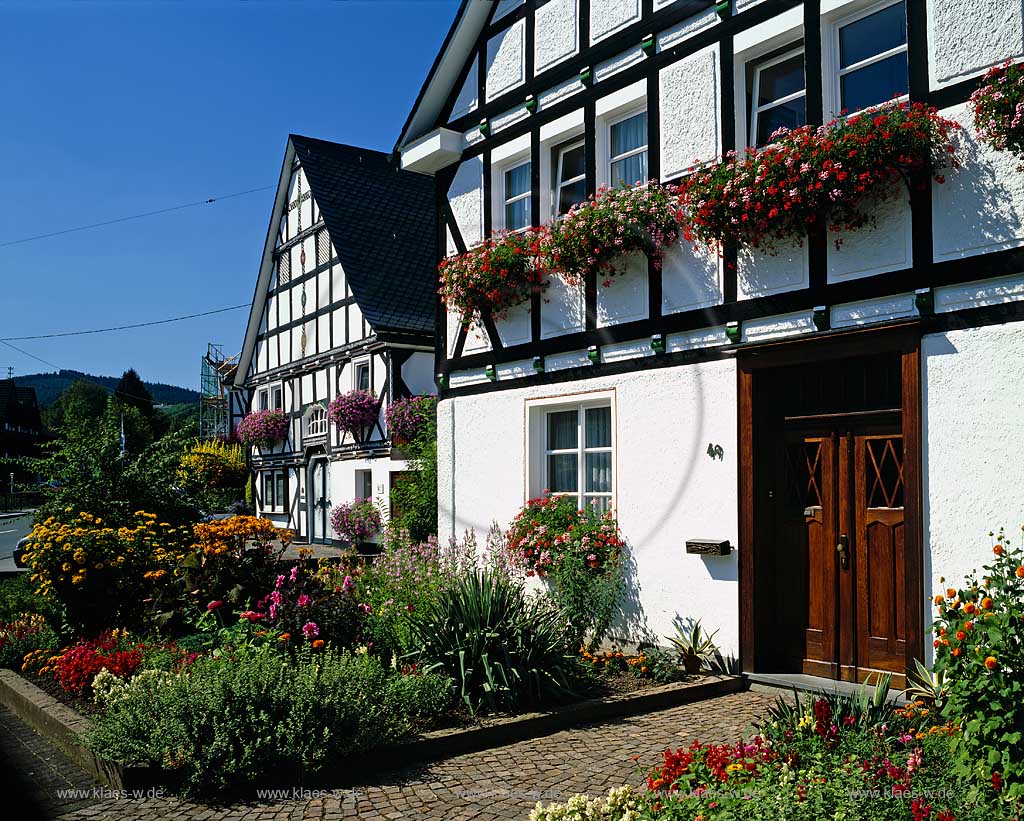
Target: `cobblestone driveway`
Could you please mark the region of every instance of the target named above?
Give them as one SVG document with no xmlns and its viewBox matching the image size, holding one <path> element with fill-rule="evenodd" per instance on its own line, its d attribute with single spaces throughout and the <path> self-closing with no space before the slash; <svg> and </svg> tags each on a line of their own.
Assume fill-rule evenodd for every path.
<svg viewBox="0 0 1024 821">
<path fill-rule="evenodd" d="M 667 746 L 683 746 L 695 739 L 720 743 L 740 738 L 773 699 L 757 693 L 738 693 L 644 715 L 575 728 L 541 738 L 383 774 L 375 785 L 358 787 L 329 796 L 264 800 L 224 807 L 210 807 L 173 798 L 118 799 L 99 797 L 57 800 L 56 790 L 69 787 L 91 791 L 96 785 L 5 710 L 0 710 L 0 749 L 10 766 L 32 774 L 33 787 L 49 818 L 82 819 L 197 821 L 208 819 L 267 821 L 271 819 L 441 819 L 448 821 L 463 819 L 525 819 L 535 801 L 563 800 L 575 792 L 603 793 L 610 786 L 641 781 L 637 766 L 649 766 Z"/>
</svg>

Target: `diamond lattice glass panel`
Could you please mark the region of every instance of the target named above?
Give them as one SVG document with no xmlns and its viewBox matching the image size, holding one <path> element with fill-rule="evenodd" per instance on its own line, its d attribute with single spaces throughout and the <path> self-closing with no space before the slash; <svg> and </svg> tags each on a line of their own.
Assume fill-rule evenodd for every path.
<svg viewBox="0 0 1024 821">
<path fill-rule="evenodd" d="M 318 265 L 326 264 L 330 259 L 330 239 L 326 229 L 320 229 L 317 233 L 316 237 L 317 257 Z"/>
</svg>

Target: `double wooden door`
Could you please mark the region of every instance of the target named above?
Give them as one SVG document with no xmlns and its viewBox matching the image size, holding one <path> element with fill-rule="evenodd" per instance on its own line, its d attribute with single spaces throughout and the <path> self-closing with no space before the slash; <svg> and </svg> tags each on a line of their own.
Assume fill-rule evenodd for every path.
<svg viewBox="0 0 1024 821">
<path fill-rule="evenodd" d="M 854 417 L 838 422 L 786 429 L 780 444 L 784 446 L 782 499 L 776 523 L 779 544 L 788 542 L 787 555 L 800 562 L 802 642 L 797 643 L 800 666 L 805 673 L 852 681 L 862 680 L 875 671 L 893 672 L 898 681 L 905 669 L 907 635 L 905 581 L 903 441 L 898 418 L 859 420 Z"/>
</svg>

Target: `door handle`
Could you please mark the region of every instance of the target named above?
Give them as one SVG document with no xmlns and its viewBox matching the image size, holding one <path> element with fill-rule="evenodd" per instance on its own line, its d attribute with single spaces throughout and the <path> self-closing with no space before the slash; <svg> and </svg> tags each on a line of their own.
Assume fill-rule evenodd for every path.
<svg viewBox="0 0 1024 821">
<path fill-rule="evenodd" d="M 837 553 L 839 554 L 841 567 L 846 570 L 849 566 L 849 542 L 847 534 L 842 534 L 836 548 Z"/>
</svg>

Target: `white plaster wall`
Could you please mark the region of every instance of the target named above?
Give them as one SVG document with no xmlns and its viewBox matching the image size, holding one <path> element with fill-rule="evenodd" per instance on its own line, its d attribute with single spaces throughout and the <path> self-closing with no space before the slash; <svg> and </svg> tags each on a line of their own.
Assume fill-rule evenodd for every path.
<svg viewBox="0 0 1024 821">
<path fill-rule="evenodd" d="M 451 117 L 452 121 L 478 108 L 478 66 L 479 56 L 475 56 L 463 85 L 456 100 Z"/>
<path fill-rule="evenodd" d="M 584 330 L 585 322 L 584 293 L 582 288 L 568 283 L 560 277 L 552 276 L 549 285 L 542 298 L 541 315 L 541 338 L 547 338 Z"/>
<path fill-rule="evenodd" d="M 535 10 L 535 72 L 538 74 L 578 52 L 578 0 L 551 0 Z"/>
<path fill-rule="evenodd" d="M 448 192 L 448 197 L 457 226 L 467 247 L 479 244 L 483 238 L 483 157 L 476 156 L 460 164 Z"/>
<path fill-rule="evenodd" d="M 485 532 L 493 520 L 505 527 L 526 499 L 526 400 L 586 392 L 615 390 L 617 516 L 635 559 L 634 585 L 641 611 L 633 614 L 626 629 L 621 626 L 615 632 L 633 639 L 648 636 L 663 643 L 672 632 L 672 618 L 701 618 L 707 628 L 720 630 L 716 639 L 723 651 L 736 654 L 738 647 L 737 555 L 705 558 L 684 553 L 687 538 L 721 538 L 737 544 L 737 483 L 735 366 L 731 359 L 604 378 L 510 390 L 445 400 L 439 410 L 439 529 L 442 535 L 473 529 Z M 711 459 L 706 453 L 709 444 L 723 446 L 724 460 Z"/>
<path fill-rule="evenodd" d="M 625 322 L 647 319 L 649 312 L 649 284 L 647 270 L 647 257 L 642 253 L 637 253 L 619 261 L 616 267 L 624 273 L 598 282 L 597 299 L 597 327 L 604 327 Z"/>
<path fill-rule="evenodd" d="M 868 201 L 862 210 L 875 216 L 875 222 L 859 230 L 837 234 L 829 231 L 827 251 L 828 257 L 828 282 L 839 282 L 911 267 L 912 261 L 912 222 L 907 188 L 900 182 L 889 198 L 884 199 L 880 202 Z M 842 240 L 839 245 L 834 244 L 836 239 Z"/>
<path fill-rule="evenodd" d="M 433 372 L 434 358 L 432 353 L 424 352 L 414 352 L 402 365 L 401 372 L 403 380 L 413 395 L 437 394 Z"/>
<path fill-rule="evenodd" d="M 712 7 L 695 15 L 672 27 L 657 34 L 657 51 L 662 51 L 675 45 L 718 23 L 719 19 L 716 10 Z"/>
<path fill-rule="evenodd" d="M 965 79 L 1007 59 L 1024 54 L 1024 6 L 1015 0 L 928 0 L 928 27 L 929 67 L 931 87 L 935 88 Z"/>
<path fill-rule="evenodd" d="M 525 82 L 525 19 L 521 19 L 499 34 L 489 40 L 487 46 L 486 85 L 486 96 L 489 101 Z"/>
<path fill-rule="evenodd" d="M 913 293 L 882 297 L 831 307 L 831 328 L 838 328 L 859 326 L 901 318 L 915 316 L 919 314 L 915 304 L 915 297 Z"/>
<path fill-rule="evenodd" d="M 667 179 L 678 176 L 695 163 L 712 159 L 720 153 L 720 140 L 718 47 L 716 43 L 662 69 L 659 76 L 660 94 L 660 118 L 662 178 Z"/>
<path fill-rule="evenodd" d="M 946 172 L 944 184 L 933 183 L 933 245 L 936 260 L 958 258 L 1010 248 L 1024 244 L 1024 173 L 1017 171 L 1018 161 L 1012 153 L 997 151 L 976 139 L 969 104 L 963 104 L 942 111 L 943 115 L 959 122 L 963 127 L 958 136 L 958 154 L 964 166 L 958 170 Z"/>
<path fill-rule="evenodd" d="M 747 299 L 808 287 L 808 267 L 806 242 L 802 245 L 795 241 L 788 244 L 780 244 L 773 253 L 767 253 L 745 246 L 740 247 L 737 263 L 737 294 L 739 299 Z"/>
<path fill-rule="evenodd" d="M 614 33 L 639 20 L 641 12 L 641 5 L 640 0 L 600 0 L 591 4 L 590 23 L 590 38 L 592 44 L 604 39 Z"/>
<path fill-rule="evenodd" d="M 504 317 L 494 317 L 495 326 L 503 346 L 508 347 L 520 344 L 525 344 L 531 341 L 531 311 L 529 302 L 524 302 L 511 308 Z"/>
<path fill-rule="evenodd" d="M 703 245 L 695 247 L 680 237 L 675 246 L 666 252 L 662 265 L 662 313 L 666 314 L 706 307 L 722 303 L 722 285 L 721 262 L 717 254 Z"/>
<path fill-rule="evenodd" d="M 956 586 L 969 571 L 978 569 L 992 558 L 990 532 L 1004 525 L 1011 539 L 1020 539 L 1020 527 L 1024 519 L 1024 497 L 1019 490 L 1024 486 L 1024 404 L 1017 400 L 1024 392 L 1024 370 L 1019 366 L 1024 356 L 1024 325 L 1020 322 L 927 335 L 922 340 L 923 392 L 925 593 L 929 598 L 948 586 Z M 926 625 L 935 612 L 926 600 Z M 931 641 L 925 641 L 927 652 L 931 652 Z M 950 585 L 937 581 L 943 575 Z"/>
<path fill-rule="evenodd" d="M 390 517 L 390 495 L 391 473 L 411 469 L 407 461 L 384 456 L 370 459 L 362 458 L 355 459 L 349 458 L 332 459 L 329 463 L 329 479 L 328 483 L 329 503 L 332 508 L 343 502 L 350 502 L 357 498 L 357 471 L 370 470 L 373 489 L 373 498 L 382 515 L 382 521 L 385 525 Z M 328 537 L 337 539 L 337 535 L 333 530 L 328 522 Z M 379 535 L 371 538 L 367 541 L 375 542 L 379 540 Z M 300 511 L 300 516 L 308 515 Z"/>
</svg>

